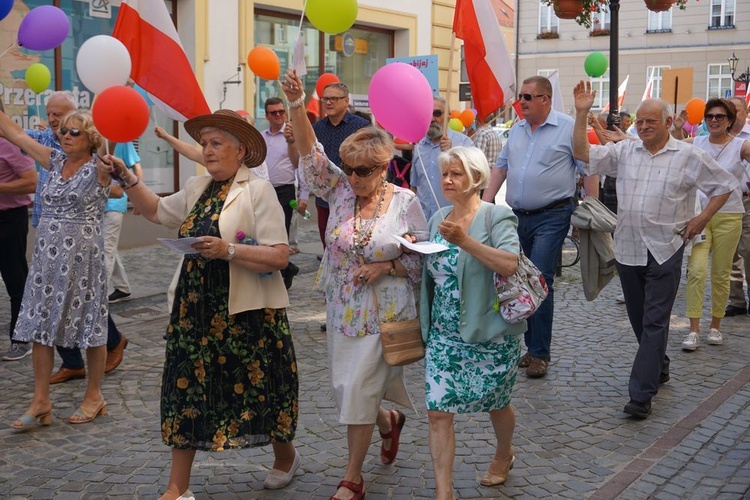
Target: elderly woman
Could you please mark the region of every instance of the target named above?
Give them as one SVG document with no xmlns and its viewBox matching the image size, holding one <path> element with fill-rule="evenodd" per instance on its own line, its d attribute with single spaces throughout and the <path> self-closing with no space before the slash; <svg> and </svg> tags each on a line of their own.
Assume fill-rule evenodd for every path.
<svg viewBox="0 0 750 500">
<path fill-rule="evenodd" d="M 393 235 L 409 234 L 424 239 L 426 235 L 426 222 L 418 200 L 412 192 L 385 181 L 387 166 L 392 157 L 392 141 L 384 131 L 369 127 L 358 130 L 341 144 L 340 153 L 343 164 L 341 169 L 328 160 L 305 115 L 303 86 L 301 81 L 291 69 L 285 76 L 282 87 L 290 102 L 290 112 L 304 176 L 312 192 L 327 201 L 331 207 L 319 285 L 325 291 L 327 319 L 328 360 L 333 392 L 339 412 L 339 422 L 347 426 L 349 460 L 345 475 L 332 499 L 364 498 L 365 490 L 362 466 L 376 423 L 382 438 L 381 463 L 390 465 L 395 459 L 405 416 L 399 411 L 381 409 L 383 398 L 412 408 L 404 385 L 402 368 L 387 365 L 382 358 L 379 321 L 395 321 L 413 319 L 417 314 L 416 290 L 421 276 L 422 260 L 419 254 L 404 254 Z M 379 313 L 375 309 L 373 294 L 377 294 Z"/>
<path fill-rule="evenodd" d="M 452 469 L 455 451 L 454 413 L 489 412 L 497 442 L 493 460 L 480 482 L 484 486 L 498 485 L 505 481 L 514 461 L 512 445 L 515 417 L 510 401 L 520 355 L 520 338 L 527 328 L 525 322 L 509 325 L 493 307 L 495 302 L 494 272 L 507 277 L 516 272 L 520 252 L 516 216 L 506 206 L 495 206 L 481 201 L 479 191 L 485 187 L 490 174 L 489 164 L 481 150 L 471 147 L 455 147 L 439 155 L 438 163 L 442 171 L 442 193 L 453 205 L 442 209 L 432 217 L 429 223 L 430 240 L 448 246 L 448 250 L 427 256 L 423 275 L 420 306 L 422 331 L 426 344 L 425 372 L 426 382 L 426 402 L 430 430 L 429 441 L 436 483 L 435 499 L 452 499 Z"/>
<path fill-rule="evenodd" d="M 726 170 L 734 175 L 739 184 L 722 207 L 708 222 L 703 233 L 704 241 L 695 241 L 688 260 L 687 314 L 690 324 L 690 331 L 682 343 L 682 350 L 695 351 L 700 345 L 700 327 L 710 254 L 711 266 L 711 318 L 707 340 L 709 345 L 722 345 L 721 321 L 725 314 L 725 307 L 729 294 L 732 261 L 742 230 L 742 218 L 745 211 L 742 199 L 742 188 L 748 178 L 745 161 L 750 161 L 750 143 L 729 133 L 736 118 L 735 105 L 726 99 L 709 99 L 704 109 L 704 119 L 709 135 L 686 139 L 695 146 L 703 150 Z M 699 192 L 699 198 L 707 203 L 706 196 Z"/>
<path fill-rule="evenodd" d="M 264 161 L 266 146 L 258 131 L 233 111 L 221 110 L 213 114 L 196 117 L 185 122 L 186 131 L 202 146 L 202 158 L 209 175 L 190 178 L 182 191 L 160 199 L 114 157 L 113 175 L 122 177 L 124 188 L 136 209 L 152 222 L 179 229 L 180 238 L 194 237 L 201 240 L 193 246 L 197 253 L 185 255 L 169 291 L 174 293 L 167 339 L 161 398 L 162 437 L 165 444 L 172 447 L 172 466 L 168 487 L 161 500 L 193 498 L 188 485 L 196 450 L 219 451 L 229 448 L 257 447 L 272 443 L 275 462 L 263 485 L 273 490 L 288 485 L 301 461 L 293 445 L 298 415 L 298 383 L 294 350 L 286 312 L 288 297 L 279 270 L 287 266 L 288 250 L 283 214 L 271 185 L 248 170 Z"/>
<path fill-rule="evenodd" d="M 51 424 L 50 378 L 54 360 L 53 345 L 86 349 L 88 371 L 86 392 L 79 408 L 67 421 L 74 424 L 90 422 L 97 416 L 107 414 L 106 403 L 101 391 L 106 359 L 107 327 L 107 284 L 103 253 L 102 218 L 109 192 L 110 176 L 97 170 L 93 154 L 103 141 L 95 128 L 89 112 L 76 110 L 69 113 L 60 121 L 59 136 L 63 152 L 56 151 L 35 141 L 4 114 L 0 113 L 0 130 L 7 139 L 23 149 L 49 172 L 49 180 L 42 193 L 42 215 L 36 234 L 36 241 L 14 337 L 18 342 L 33 342 L 34 396 L 24 415 L 11 424 L 14 429 L 27 430 L 38 422 L 45 426 Z"/>
</svg>

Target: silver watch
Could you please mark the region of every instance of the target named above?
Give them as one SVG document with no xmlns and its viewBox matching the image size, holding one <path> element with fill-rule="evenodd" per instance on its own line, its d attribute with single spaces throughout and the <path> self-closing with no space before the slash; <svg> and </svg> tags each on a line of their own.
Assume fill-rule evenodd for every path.
<svg viewBox="0 0 750 500">
<path fill-rule="evenodd" d="M 236 252 L 236 248 L 234 244 L 230 243 L 228 246 L 228 252 L 227 261 L 231 261 L 235 256 Z"/>
</svg>

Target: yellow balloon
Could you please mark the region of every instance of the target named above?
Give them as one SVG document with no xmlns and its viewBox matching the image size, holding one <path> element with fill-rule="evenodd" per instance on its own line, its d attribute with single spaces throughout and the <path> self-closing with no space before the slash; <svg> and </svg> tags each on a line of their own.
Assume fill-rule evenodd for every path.
<svg viewBox="0 0 750 500">
<path fill-rule="evenodd" d="M 347 30 L 353 25 L 357 18 L 358 6 L 356 0 L 308 0 L 306 10 L 306 14 L 310 22 L 314 27 L 323 32 L 333 34 L 341 33 Z"/>
<path fill-rule="evenodd" d="M 448 123 L 448 126 L 452 129 L 458 132 L 462 132 L 464 128 L 464 124 L 462 122 L 459 118 L 451 118 Z"/>
<path fill-rule="evenodd" d="M 36 93 L 40 93 L 47 89 L 51 82 L 51 72 L 44 64 L 38 63 L 33 63 L 27 69 L 25 75 L 25 80 L 28 87 Z"/>
</svg>

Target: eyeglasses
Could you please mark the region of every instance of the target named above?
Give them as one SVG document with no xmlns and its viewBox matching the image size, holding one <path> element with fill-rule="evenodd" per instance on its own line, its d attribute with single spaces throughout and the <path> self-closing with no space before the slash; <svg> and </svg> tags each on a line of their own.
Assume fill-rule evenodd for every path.
<svg viewBox="0 0 750 500">
<path fill-rule="evenodd" d="M 728 115 L 719 113 L 720 114 L 714 114 L 708 113 L 704 115 L 705 120 L 708 121 L 716 120 L 717 121 L 721 121 L 726 118 L 728 117 L 726 116 Z"/>
<path fill-rule="evenodd" d="M 434 111 L 433 109 L 432 115 L 433 117 L 438 118 L 442 117 L 444 113 L 442 110 L 436 109 Z"/>
<path fill-rule="evenodd" d="M 70 133 L 71 137 L 77 137 L 81 135 L 81 130 L 74 128 L 69 129 L 67 128 L 61 128 L 60 130 L 59 128 L 59 133 L 60 137 L 64 136 L 68 133 Z"/>
<path fill-rule="evenodd" d="M 342 99 L 346 99 L 346 97 L 344 96 L 334 96 L 330 97 L 323 97 L 319 100 L 324 103 L 336 103 L 340 100 Z"/>
<path fill-rule="evenodd" d="M 269 111 L 265 112 L 269 115 L 276 116 L 283 116 L 286 112 L 286 110 L 282 109 L 282 110 Z"/>
<path fill-rule="evenodd" d="M 361 178 L 365 178 L 371 176 L 377 169 L 382 167 L 382 165 L 377 165 L 370 167 L 351 167 L 342 162 L 342 169 L 346 176 L 350 176 L 354 174 Z"/>
<path fill-rule="evenodd" d="M 541 94 L 535 95 L 527 93 L 523 93 L 518 95 L 519 100 L 524 100 L 528 102 L 532 100 L 533 98 L 544 97 L 551 97 L 545 94 Z"/>
</svg>

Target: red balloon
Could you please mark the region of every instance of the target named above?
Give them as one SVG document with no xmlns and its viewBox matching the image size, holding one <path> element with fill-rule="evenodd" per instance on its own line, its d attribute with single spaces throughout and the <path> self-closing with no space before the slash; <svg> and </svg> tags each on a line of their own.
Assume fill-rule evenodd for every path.
<svg viewBox="0 0 750 500">
<path fill-rule="evenodd" d="M 600 143 L 599 139 L 594 129 L 590 128 L 587 132 L 588 140 L 590 144 L 599 145 Z"/>
<path fill-rule="evenodd" d="M 316 83 L 316 91 L 319 98 L 322 97 L 323 91 L 326 86 L 332 83 L 340 82 L 339 78 L 335 74 L 329 73 L 323 73 L 318 79 Z"/>
<path fill-rule="evenodd" d="M 248 116 L 249 116 L 249 113 L 247 111 L 239 109 L 240 110 L 236 110 L 237 114 L 238 114 L 243 117 Z"/>
<path fill-rule="evenodd" d="M 100 93 L 95 99 L 92 110 L 92 115 L 95 126 L 101 135 L 114 142 L 127 142 L 137 139 L 147 128 L 149 121 L 149 110 L 148 105 L 141 95 L 135 90 L 126 86 L 113 86 Z"/>
</svg>

